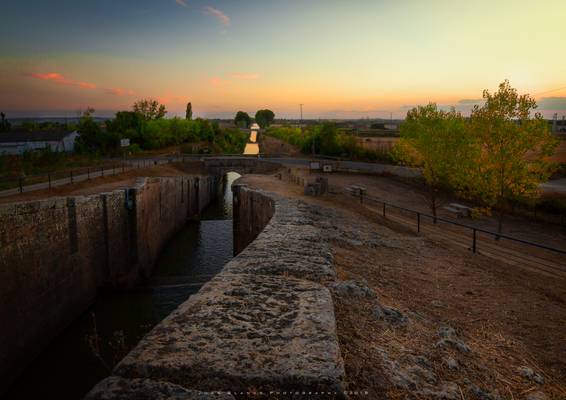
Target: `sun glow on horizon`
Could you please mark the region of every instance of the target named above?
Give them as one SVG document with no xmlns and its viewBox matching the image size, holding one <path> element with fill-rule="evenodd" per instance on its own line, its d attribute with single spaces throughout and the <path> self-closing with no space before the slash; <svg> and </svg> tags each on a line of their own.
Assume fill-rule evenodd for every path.
<svg viewBox="0 0 566 400">
<path fill-rule="evenodd" d="M 551 0 L 543 7 L 524 1 L 504 0 L 495 4 L 483 0 L 469 4 L 439 0 L 428 2 L 350 2 L 313 0 L 307 4 L 293 0 L 284 4 L 251 0 L 240 6 L 231 2 L 172 1 L 167 4 L 149 0 L 116 4 L 80 6 L 66 0 L 58 7 L 50 8 L 37 0 L 32 0 L 38 11 L 30 16 L 22 5 L 7 5 L 6 25 L 0 26 L 0 33 L 5 39 L 0 54 L 0 83 L 3 88 L 0 110 L 18 114 L 32 113 L 41 110 L 56 113 L 90 106 L 109 112 L 130 108 L 136 98 L 153 97 L 166 104 L 171 115 L 182 114 L 187 101 L 193 102 L 197 116 L 226 117 L 241 109 L 250 111 L 269 106 L 281 117 L 298 118 L 300 102 L 305 104 L 305 118 L 352 118 L 404 116 L 408 107 L 433 101 L 443 106 L 455 106 L 466 113 L 471 107 L 465 100 L 481 98 L 483 89 L 495 90 L 505 78 L 522 93 L 534 94 L 545 113 L 566 113 L 566 55 L 558 50 L 566 32 L 561 16 L 566 14 L 566 2 Z M 92 13 L 92 21 L 82 21 L 80 11 Z M 23 30 L 21 22 L 30 19 Z"/>
</svg>

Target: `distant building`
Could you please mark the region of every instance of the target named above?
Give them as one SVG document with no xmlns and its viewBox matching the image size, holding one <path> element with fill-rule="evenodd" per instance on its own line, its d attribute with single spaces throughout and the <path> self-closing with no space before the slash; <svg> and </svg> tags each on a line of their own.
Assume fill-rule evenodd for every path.
<svg viewBox="0 0 566 400">
<path fill-rule="evenodd" d="M 27 151 L 31 151 L 49 148 L 55 152 L 73 152 L 76 138 L 81 135 L 76 131 L 70 132 L 44 132 L 38 131 L 34 132 L 14 131 L 0 133 L 0 154 L 10 154 L 12 155 L 21 154 Z"/>
<path fill-rule="evenodd" d="M 260 126 L 256 123 L 253 123 L 250 128 L 252 130 L 260 130 Z"/>
</svg>

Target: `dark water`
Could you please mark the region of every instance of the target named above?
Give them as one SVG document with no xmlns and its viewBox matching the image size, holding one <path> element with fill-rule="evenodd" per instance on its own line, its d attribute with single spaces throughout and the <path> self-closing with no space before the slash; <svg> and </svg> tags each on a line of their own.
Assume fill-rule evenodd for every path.
<svg viewBox="0 0 566 400">
<path fill-rule="evenodd" d="M 233 173 L 227 173 L 222 197 L 203 212 L 200 221 L 188 223 L 165 247 L 157 262 L 153 275 L 147 284 L 133 291 L 117 293 L 101 293 L 92 307 L 79 318 L 38 357 L 15 383 L 2 399 L 41 399 L 74 400 L 82 398 L 97 382 L 109 375 L 111 368 L 154 326 L 221 270 L 224 264 L 232 258 L 233 243 L 232 232 L 232 196 L 230 185 L 240 175 Z"/>
</svg>

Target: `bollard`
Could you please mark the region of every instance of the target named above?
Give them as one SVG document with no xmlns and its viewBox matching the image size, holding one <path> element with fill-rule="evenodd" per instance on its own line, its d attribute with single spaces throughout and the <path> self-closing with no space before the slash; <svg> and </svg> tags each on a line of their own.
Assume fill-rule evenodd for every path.
<svg viewBox="0 0 566 400">
<path fill-rule="evenodd" d="M 51 188 L 51 176 L 49 172 L 48 174 L 48 187 L 50 191 Z"/>
<path fill-rule="evenodd" d="M 477 247 L 477 243 L 476 245 L 477 240 L 476 236 L 477 236 L 476 232 L 477 232 L 475 228 L 473 230 L 473 240 L 472 249 L 473 253 L 476 253 Z"/>
<path fill-rule="evenodd" d="M 23 177 L 20 176 L 19 179 L 19 188 L 21 194 L 23 191 Z"/>
<path fill-rule="evenodd" d="M 417 212 L 417 232 L 420 233 L 420 213 Z"/>
<path fill-rule="evenodd" d="M 90 169 L 88 166 L 87 171 L 87 180 L 90 180 Z"/>
<path fill-rule="evenodd" d="M 104 177 L 104 169 L 105 168 L 101 167 L 101 176 Z"/>
<path fill-rule="evenodd" d="M 70 183 L 73 184 L 73 172 L 71 169 L 70 174 Z"/>
</svg>

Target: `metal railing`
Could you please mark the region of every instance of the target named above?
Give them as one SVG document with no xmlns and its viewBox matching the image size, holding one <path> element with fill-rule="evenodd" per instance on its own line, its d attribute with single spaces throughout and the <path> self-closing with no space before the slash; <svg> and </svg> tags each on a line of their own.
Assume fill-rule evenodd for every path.
<svg viewBox="0 0 566 400">
<path fill-rule="evenodd" d="M 429 218 L 434 224 L 440 222 L 460 227 L 469 230 L 471 234 L 471 244 L 470 248 L 474 253 L 478 252 L 478 233 L 482 233 L 491 236 L 495 239 L 499 240 L 503 239 L 552 252 L 561 255 L 566 255 L 566 250 L 537 243 L 507 235 L 476 227 L 444 218 L 407 208 L 387 202 L 373 196 L 368 195 L 360 191 L 347 188 L 346 192 L 351 195 L 357 196 L 362 204 L 366 200 L 381 205 L 382 209 L 382 215 L 386 218 L 386 210 L 388 207 L 406 212 L 415 216 L 415 220 L 417 232 L 421 232 L 421 218 Z"/>
<path fill-rule="evenodd" d="M 158 157 L 154 158 L 132 159 L 129 160 L 117 159 L 110 159 L 101 164 L 57 171 L 51 171 L 41 174 L 6 177 L 0 178 L 0 196 L 5 196 L 40 189 L 50 189 L 56 187 L 88 180 L 95 178 L 115 175 L 135 169 L 143 168 L 166 163 L 171 162 L 171 157 Z"/>
</svg>

